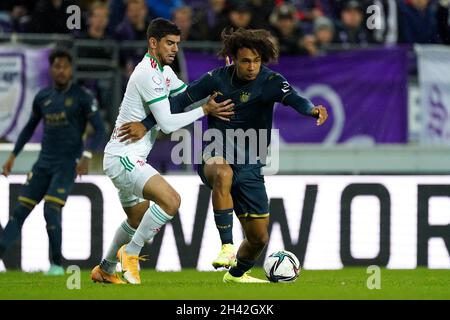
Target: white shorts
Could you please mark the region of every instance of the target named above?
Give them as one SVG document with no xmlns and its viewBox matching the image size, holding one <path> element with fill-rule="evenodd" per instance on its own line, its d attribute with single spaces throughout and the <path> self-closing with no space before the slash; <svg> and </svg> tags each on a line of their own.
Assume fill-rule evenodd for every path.
<svg viewBox="0 0 450 320">
<path fill-rule="evenodd" d="M 131 207 L 146 200 L 143 197 L 143 190 L 146 183 L 150 178 L 159 172 L 146 162 L 146 159 L 140 157 L 127 155 L 119 156 L 108 154 L 104 154 L 103 167 L 104 172 L 112 181 L 115 186 L 118 190 L 119 197 L 123 207 Z"/>
</svg>

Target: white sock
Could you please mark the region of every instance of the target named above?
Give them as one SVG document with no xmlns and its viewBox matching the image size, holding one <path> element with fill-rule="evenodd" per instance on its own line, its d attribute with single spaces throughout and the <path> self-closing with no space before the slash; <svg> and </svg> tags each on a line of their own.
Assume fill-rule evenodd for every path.
<svg viewBox="0 0 450 320">
<path fill-rule="evenodd" d="M 157 204 L 153 204 L 146 212 L 143 217 L 130 243 L 125 248 L 126 252 L 131 255 L 139 255 L 140 252 L 145 243 L 153 239 L 154 236 L 160 231 L 161 227 L 171 220 L 173 217 L 164 212 Z"/>
<path fill-rule="evenodd" d="M 122 223 L 116 231 L 112 242 L 107 252 L 105 257 L 100 264 L 101 269 L 106 272 L 110 274 L 114 273 L 116 269 L 116 265 L 118 261 L 117 258 L 117 251 L 125 244 L 129 243 L 136 231 L 135 229 L 130 226 L 126 220 L 122 222 Z"/>
</svg>

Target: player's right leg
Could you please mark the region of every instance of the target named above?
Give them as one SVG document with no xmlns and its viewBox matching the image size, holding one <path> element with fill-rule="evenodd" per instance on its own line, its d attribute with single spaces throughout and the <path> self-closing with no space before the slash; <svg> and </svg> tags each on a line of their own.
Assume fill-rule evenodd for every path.
<svg viewBox="0 0 450 320">
<path fill-rule="evenodd" d="M 150 177 L 145 183 L 141 192 L 143 197 L 154 202 L 143 215 L 138 227 L 130 243 L 121 247 L 118 252 L 118 257 L 121 263 L 124 277 L 129 283 L 136 284 L 140 284 L 140 278 L 138 270 L 139 256 L 141 250 L 145 243 L 152 240 L 153 238 L 167 222 L 169 222 L 178 211 L 181 201 L 180 197 L 177 192 L 173 189 L 161 175 L 157 174 Z M 130 219 L 130 210 L 134 210 L 134 208 L 128 208 L 127 214 Z M 136 182 L 139 186 L 139 181 Z"/>
<path fill-rule="evenodd" d="M 24 222 L 30 213 L 34 208 L 42 199 L 47 189 L 50 182 L 50 177 L 46 172 L 45 168 L 41 168 L 37 162 L 33 167 L 32 171 L 28 175 L 27 180 L 24 186 L 22 187 L 18 201 L 13 214 L 7 224 L 0 238 L 0 260 L 4 253 L 14 242 L 20 234 Z"/>
<path fill-rule="evenodd" d="M 212 188 L 212 202 L 213 206 L 215 223 L 219 233 L 222 245 L 221 249 L 217 257 L 212 262 L 213 267 L 216 269 L 222 267 L 228 268 L 235 265 L 236 251 L 233 244 L 233 236 L 232 232 L 233 222 L 233 200 L 231 194 L 231 188 L 233 181 L 233 171 L 231 167 L 224 158 L 215 156 L 206 160 L 202 168 L 204 176 L 202 179 L 207 181 L 209 186 Z"/>
</svg>

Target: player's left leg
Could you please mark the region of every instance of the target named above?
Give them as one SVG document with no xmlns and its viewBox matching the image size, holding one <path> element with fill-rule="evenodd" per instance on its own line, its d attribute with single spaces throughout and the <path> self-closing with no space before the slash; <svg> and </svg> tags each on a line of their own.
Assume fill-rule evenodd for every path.
<svg viewBox="0 0 450 320">
<path fill-rule="evenodd" d="M 50 258 L 50 269 L 44 274 L 47 275 L 56 276 L 66 274 L 62 265 L 62 231 L 61 220 L 62 210 L 66 202 L 66 200 L 74 184 L 75 176 L 75 164 L 69 163 L 54 169 L 49 187 L 44 198 L 44 215 L 51 253 Z"/>
<path fill-rule="evenodd" d="M 264 184 L 264 178 L 260 173 L 259 169 L 245 171 L 240 173 L 240 178 L 236 186 L 232 191 L 236 211 L 242 227 L 244 231 L 245 237 L 238 250 L 236 259 L 237 264 L 226 273 L 223 278 L 224 282 L 255 283 L 267 283 L 268 281 L 250 277 L 247 272 L 253 267 L 256 261 L 267 244 L 269 239 L 268 229 L 269 221 L 269 213 L 268 200 Z"/>
<path fill-rule="evenodd" d="M 40 167 L 38 162 L 33 167 L 32 171 L 28 175 L 25 185 L 21 189 L 17 204 L 12 215 L 5 228 L 0 238 L 0 257 L 1 259 L 4 253 L 15 241 L 19 237 L 23 224 L 28 216 L 34 208 L 42 199 L 50 182 L 50 177 L 45 169 Z"/>
</svg>

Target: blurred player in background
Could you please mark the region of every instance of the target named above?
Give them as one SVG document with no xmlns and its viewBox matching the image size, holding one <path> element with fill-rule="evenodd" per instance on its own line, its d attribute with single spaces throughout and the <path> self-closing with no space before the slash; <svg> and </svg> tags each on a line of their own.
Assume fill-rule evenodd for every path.
<svg viewBox="0 0 450 320">
<path fill-rule="evenodd" d="M 283 76 L 262 65 L 278 59 L 278 51 L 270 37 L 270 32 L 263 30 L 251 30 L 239 29 L 230 33 L 222 32 L 223 46 L 220 55 L 232 57 L 235 64 L 213 70 L 191 84 L 185 92 L 171 100 L 172 113 L 182 112 L 185 107 L 216 92 L 220 92 L 219 100 L 230 99 L 237 104 L 234 109 L 235 115 L 228 121 L 208 116 L 208 128 L 218 129 L 222 133 L 223 141 L 214 140 L 210 145 L 203 146 L 203 162 L 197 170 L 202 181 L 212 189 L 212 200 L 216 223 L 222 242 L 222 251 L 213 263 L 220 266 L 230 265 L 230 270 L 224 275 L 223 282 L 257 283 L 266 281 L 249 276 L 247 272 L 254 266 L 255 262 L 268 242 L 269 206 L 261 169 L 265 164 L 259 160 L 265 157 L 267 150 L 254 150 L 260 148 L 259 133 L 256 146 L 238 144 L 228 140 L 227 129 L 238 130 L 267 130 L 266 148 L 270 143 L 270 135 L 272 126 L 274 102 L 279 102 L 292 107 L 299 113 L 316 118 L 318 125 L 324 124 L 328 116 L 327 111 L 323 106 L 314 106 L 312 102 L 298 95 Z M 245 237 L 237 252 L 236 265 L 231 261 L 233 254 L 232 237 L 233 209 L 237 215 L 244 231 Z M 124 127 L 123 139 L 136 139 L 142 136 L 143 126 L 150 129 L 155 123 L 150 114 L 142 123 L 128 123 Z"/>
<path fill-rule="evenodd" d="M 169 66 L 174 60 L 177 53 L 180 40 L 180 30 L 174 23 L 161 18 L 153 20 L 148 27 L 147 36 L 148 52 L 134 70 L 128 82 L 114 131 L 105 149 L 103 168 L 105 172 L 117 188 L 122 206 L 128 218 L 117 230 L 112 243 L 104 259 L 91 272 L 92 281 L 120 284 L 125 282 L 115 273 L 118 259 L 120 260 L 124 278 L 128 283 L 137 284 L 141 282 L 138 269 L 141 250 L 145 243 L 153 239 L 163 225 L 170 221 L 177 212 L 180 205 L 180 196 L 154 168 L 145 161 L 155 142 L 159 130 L 168 133 L 179 129 L 206 115 L 228 116 L 233 113 L 227 110 L 233 107 L 229 100 L 218 104 L 214 102 L 214 95 L 200 108 L 196 108 L 188 112 L 172 115 L 168 98 L 185 90 L 186 86 L 175 74 Z M 156 120 L 150 131 L 141 139 L 133 143 L 121 142 L 117 135 L 121 125 L 127 122 L 143 120 L 150 112 Z M 149 200 L 155 202 L 150 205 Z"/>
<path fill-rule="evenodd" d="M 20 234 L 24 221 L 36 205 L 44 198 L 44 212 L 51 251 L 51 267 L 45 274 L 52 275 L 63 275 L 61 245 L 62 241 L 61 218 L 61 211 L 71 190 L 77 175 L 83 175 L 88 173 L 89 161 L 92 157 L 92 151 L 101 143 L 104 136 L 104 127 L 100 116 L 97 110 L 97 102 L 89 92 L 84 88 L 72 83 L 72 58 L 69 52 L 63 49 L 55 49 L 49 56 L 51 76 L 53 81 L 53 86 L 42 90 L 35 96 L 30 119 L 20 134 L 13 150 L 3 167 L 3 175 L 8 176 L 12 169 L 16 157 L 32 136 L 41 119 L 45 122 L 39 157 L 28 176 L 26 183 L 22 189 L 13 215 L 6 226 L 0 238 L 0 258 L 6 250 Z M 88 122 L 94 127 L 95 134 L 87 145 L 83 147 L 83 136 Z"/>
</svg>

